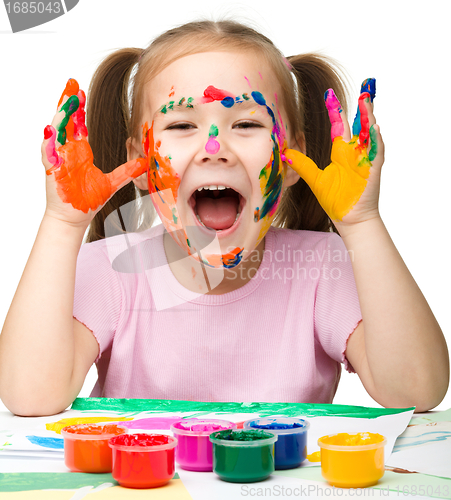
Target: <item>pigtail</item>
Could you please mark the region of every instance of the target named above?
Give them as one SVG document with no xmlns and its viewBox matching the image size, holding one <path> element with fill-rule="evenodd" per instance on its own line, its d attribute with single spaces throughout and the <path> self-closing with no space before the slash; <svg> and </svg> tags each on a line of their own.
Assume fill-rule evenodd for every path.
<svg viewBox="0 0 451 500">
<path fill-rule="evenodd" d="M 304 54 L 287 58 L 298 84 L 298 107 L 301 118 L 301 130 L 305 133 L 306 154 L 316 163 L 319 168 L 324 169 L 330 162 L 332 144 L 331 137 L 331 128 L 327 110 L 324 103 L 324 94 L 327 89 L 332 88 L 339 99 L 345 114 L 347 109 L 347 92 L 344 80 L 340 75 L 337 65 L 325 57 L 314 54 Z M 287 189 L 281 201 L 276 222 L 290 229 L 302 229 L 320 231 L 337 231 L 331 221 L 304 180 L 300 179 L 297 183 Z"/>
<path fill-rule="evenodd" d="M 128 87 L 130 78 L 134 65 L 138 62 L 144 49 L 128 48 L 117 51 L 106 58 L 100 65 L 92 78 L 88 94 L 87 105 L 87 117 L 88 139 L 94 155 L 94 164 L 106 174 L 127 161 L 126 141 L 131 135 L 129 130 L 130 112 Z M 117 227 L 117 233 L 134 231 L 138 230 L 140 216 L 136 210 L 124 210 L 120 211 L 120 207 L 148 193 L 137 189 L 131 182 L 118 191 L 112 197 L 96 215 L 90 225 L 86 241 L 91 242 L 105 237 L 105 220 L 109 214 L 117 210 L 121 228 Z"/>
</svg>

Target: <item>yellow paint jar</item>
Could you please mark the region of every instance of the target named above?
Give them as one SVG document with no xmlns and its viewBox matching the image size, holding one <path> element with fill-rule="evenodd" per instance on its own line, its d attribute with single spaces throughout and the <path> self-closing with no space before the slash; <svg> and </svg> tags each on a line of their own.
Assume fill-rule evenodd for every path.
<svg viewBox="0 0 451 500">
<path fill-rule="evenodd" d="M 321 452 L 321 468 L 323 477 L 333 486 L 343 488 L 362 488 L 376 484 L 384 474 L 384 447 L 386 443 L 386 438 L 378 433 L 361 432 L 352 434 L 340 433 L 321 437 L 318 442 Z"/>
</svg>

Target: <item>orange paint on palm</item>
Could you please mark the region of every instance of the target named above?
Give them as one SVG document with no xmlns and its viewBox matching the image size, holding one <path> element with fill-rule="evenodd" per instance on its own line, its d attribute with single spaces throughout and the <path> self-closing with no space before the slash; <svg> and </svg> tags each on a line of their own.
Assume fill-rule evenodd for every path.
<svg viewBox="0 0 451 500">
<path fill-rule="evenodd" d="M 108 174 L 104 174 L 101 170 L 93 165 L 93 157 L 92 150 L 86 140 L 68 142 L 57 150 L 59 157 L 63 159 L 63 164 L 52 172 L 48 171 L 47 175 L 54 174 L 57 185 L 57 191 L 60 198 L 63 202 L 70 203 L 74 208 L 87 213 L 90 209 L 94 211 L 105 203 L 127 179 L 137 177 L 146 171 L 147 163 L 142 158 L 127 163 Z"/>
</svg>

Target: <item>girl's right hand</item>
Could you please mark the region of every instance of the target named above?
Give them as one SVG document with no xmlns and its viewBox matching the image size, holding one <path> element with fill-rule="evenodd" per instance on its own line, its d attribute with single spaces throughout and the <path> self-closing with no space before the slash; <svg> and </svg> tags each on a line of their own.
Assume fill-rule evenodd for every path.
<svg viewBox="0 0 451 500">
<path fill-rule="evenodd" d="M 146 172 L 148 164 L 146 159 L 140 158 L 126 163 L 118 167 L 110 173 L 105 174 L 93 164 L 93 154 L 88 142 L 84 108 L 85 102 L 85 95 L 75 80 L 70 79 L 67 84 L 58 104 L 58 111 L 53 120 L 44 130 L 44 141 L 41 148 L 43 163 L 46 169 L 47 177 L 46 181 L 47 201 L 46 214 L 72 225 L 87 227 L 95 215 L 115 192 L 124 186 L 134 178 Z"/>
</svg>

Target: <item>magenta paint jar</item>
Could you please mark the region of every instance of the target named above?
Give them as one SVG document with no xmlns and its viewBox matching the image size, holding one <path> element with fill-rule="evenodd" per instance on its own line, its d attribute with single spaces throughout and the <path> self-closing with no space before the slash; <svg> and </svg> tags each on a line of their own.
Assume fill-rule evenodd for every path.
<svg viewBox="0 0 451 500">
<path fill-rule="evenodd" d="M 208 436 L 214 432 L 236 428 L 236 424 L 232 422 L 218 419 L 195 419 L 185 419 L 171 425 L 171 429 L 178 442 L 175 454 L 175 459 L 178 465 L 185 470 L 211 472 L 213 469 L 213 447 Z"/>
</svg>

